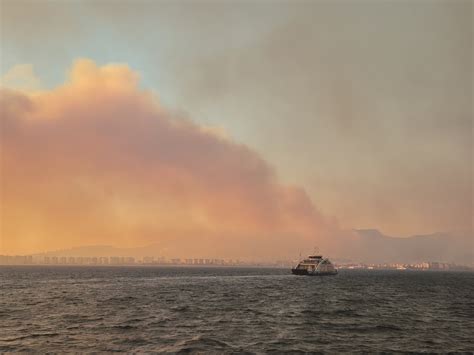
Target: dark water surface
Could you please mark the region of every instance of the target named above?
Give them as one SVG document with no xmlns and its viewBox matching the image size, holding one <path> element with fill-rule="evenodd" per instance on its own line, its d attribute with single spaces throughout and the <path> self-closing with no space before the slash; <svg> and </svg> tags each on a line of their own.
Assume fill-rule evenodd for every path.
<svg viewBox="0 0 474 355">
<path fill-rule="evenodd" d="M 139 351 L 258 352 L 309 351 L 444 351 L 474 351 L 474 273 L 389 271 L 341 271 L 339 275 L 331 277 L 306 277 L 289 275 L 289 270 L 276 269 L 225 268 L 117 267 L 0 267 L 0 351 Z"/>
</svg>

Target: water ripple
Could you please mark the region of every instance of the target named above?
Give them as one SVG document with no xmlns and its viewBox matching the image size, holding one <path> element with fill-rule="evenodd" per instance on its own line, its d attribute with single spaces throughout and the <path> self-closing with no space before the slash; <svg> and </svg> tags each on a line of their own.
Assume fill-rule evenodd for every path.
<svg viewBox="0 0 474 355">
<path fill-rule="evenodd" d="M 474 316 L 474 273 L 435 272 L 343 271 L 337 277 L 320 278 L 290 276 L 288 270 L 232 268 L 176 268 L 0 267 L 0 352 L 87 352 L 96 351 L 258 353 L 277 352 L 350 352 L 356 350 L 367 352 L 473 352 Z"/>
</svg>

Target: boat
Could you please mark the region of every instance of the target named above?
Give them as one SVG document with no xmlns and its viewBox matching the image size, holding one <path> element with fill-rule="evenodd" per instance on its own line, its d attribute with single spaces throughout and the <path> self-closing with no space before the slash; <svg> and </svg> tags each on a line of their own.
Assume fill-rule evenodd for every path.
<svg viewBox="0 0 474 355">
<path fill-rule="evenodd" d="M 337 275 L 338 271 L 332 263 L 326 258 L 324 258 L 320 255 L 310 255 L 305 259 L 301 260 L 293 269 L 292 267 L 292 273 L 296 275 L 319 276 Z"/>
</svg>

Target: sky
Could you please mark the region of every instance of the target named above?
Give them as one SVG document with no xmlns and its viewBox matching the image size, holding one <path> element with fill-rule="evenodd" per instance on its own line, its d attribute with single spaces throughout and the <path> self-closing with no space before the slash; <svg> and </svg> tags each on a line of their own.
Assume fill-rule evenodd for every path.
<svg viewBox="0 0 474 355">
<path fill-rule="evenodd" d="M 473 233 L 472 79 L 473 48 L 472 25 L 472 1 L 113 1 L 50 1 L 0 0 L 1 169 L 1 253 L 26 253 L 91 244 L 105 244 L 128 247 L 159 243 L 187 248 L 188 254 L 244 255 L 285 254 L 288 250 L 316 244 L 334 246 L 353 228 L 374 228 L 396 237 L 438 232 Z"/>
</svg>

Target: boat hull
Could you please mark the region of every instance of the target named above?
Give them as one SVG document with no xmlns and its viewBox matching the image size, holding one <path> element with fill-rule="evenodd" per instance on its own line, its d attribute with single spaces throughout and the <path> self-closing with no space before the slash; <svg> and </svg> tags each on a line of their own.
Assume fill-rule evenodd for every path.
<svg viewBox="0 0 474 355">
<path fill-rule="evenodd" d="M 292 271 L 293 274 L 297 275 L 316 276 L 332 276 L 337 275 L 337 270 L 332 271 L 328 271 L 322 272 L 324 271 L 307 272 L 309 271 L 305 269 L 297 269 L 293 268 Z"/>
</svg>

